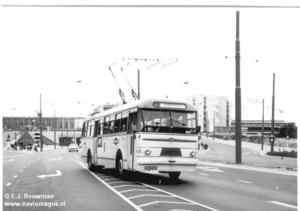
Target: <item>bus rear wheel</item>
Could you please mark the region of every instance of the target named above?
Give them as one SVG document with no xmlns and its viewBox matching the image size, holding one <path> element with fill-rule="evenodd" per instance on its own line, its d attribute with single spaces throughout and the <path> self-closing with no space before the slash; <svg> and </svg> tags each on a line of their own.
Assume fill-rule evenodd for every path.
<svg viewBox="0 0 300 211">
<path fill-rule="evenodd" d="M 170 178 L 176 180 L 174 179 L 178 179 L 181 173 L 182 172 L 169 172 L 169 176 Z"/>
</svg>

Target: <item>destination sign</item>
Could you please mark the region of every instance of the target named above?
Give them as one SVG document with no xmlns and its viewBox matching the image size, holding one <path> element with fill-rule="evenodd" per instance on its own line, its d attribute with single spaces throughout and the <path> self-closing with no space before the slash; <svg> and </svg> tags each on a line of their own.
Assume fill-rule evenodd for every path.
<svg viewBox="0 0 300 211">
<path fill-rule="evenodd" d="M 186 105 L 185 104 L 171 103 L 155 102 L 154 105 L 154 107 L 165 108 L 173 108 L 182 109 L 186 109 Z"/>
</svg>

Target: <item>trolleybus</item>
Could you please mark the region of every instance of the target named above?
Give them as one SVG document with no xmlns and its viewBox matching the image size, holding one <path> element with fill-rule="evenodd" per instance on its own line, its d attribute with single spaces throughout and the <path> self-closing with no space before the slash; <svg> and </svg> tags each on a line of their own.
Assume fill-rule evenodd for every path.
<svg viewBox="0 0 300 211">
<path fill-rule="evenodd" d="M 191 104 L 183 101 L 178 101 L 166 99 L 148 99 L 144 100 L 139 100 L 90 115 L 83 124 L 81 143 L 82 141 L 81 159 L 88 164 L 89 171 L 94 171 L 96 167 L 115 168 L 122 178 L 126 172 L 131 171 L 158 173 L 168 173 L 171 178 L 177 179 L 182 171 L 194 172 L 198 161 L 198 157 L 197 114 L 195 107 Z"/>
</svg>

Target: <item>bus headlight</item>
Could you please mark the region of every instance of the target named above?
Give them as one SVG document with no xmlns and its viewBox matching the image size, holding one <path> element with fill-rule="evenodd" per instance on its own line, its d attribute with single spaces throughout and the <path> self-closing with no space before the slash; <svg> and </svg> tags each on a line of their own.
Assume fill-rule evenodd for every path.
<svg viewBox="0 0 300 211">
<path fill-rule="evenodd" d="M 190 154 L 191 157 L 195 157 L 196 156 L 196 152 L 195 151 L 191 151 Z"/>
<path fill-rule="evenodd" d="M 151 153 L 151 152 L 148 148 L 145 152 L 146 155 L 150 155 Z"/>
</svg>

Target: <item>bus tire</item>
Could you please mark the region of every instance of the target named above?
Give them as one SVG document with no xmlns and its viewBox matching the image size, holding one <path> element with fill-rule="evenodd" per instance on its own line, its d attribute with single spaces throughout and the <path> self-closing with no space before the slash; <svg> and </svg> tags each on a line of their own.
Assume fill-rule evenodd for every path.
<svg viewBox="0 0 300 211">
<path fill-rule="evenodd" d="M 117 175 L 122 179 L 126 178 L 125 177 L 125 173 L 126 174 L 124 169 L 124 165 L 122 155 L 121 153 L 118 153 L 116 161 L 116 165 Z"/>
<path fill-rule="evenodd" d="M 169 177 L 174 180 L 178 179 L 181 173 L 182 172 L 169 172 Z"/>
<path fill-rule="evenodd" d="M 89 149 L 87 159 L 88 163 L 88 167 L 89 171 L 93 171 L 92 172 L 96 171 L 96 167 L 92 162 L 92 158 L 90 150 Z"/>
</svg>

